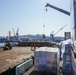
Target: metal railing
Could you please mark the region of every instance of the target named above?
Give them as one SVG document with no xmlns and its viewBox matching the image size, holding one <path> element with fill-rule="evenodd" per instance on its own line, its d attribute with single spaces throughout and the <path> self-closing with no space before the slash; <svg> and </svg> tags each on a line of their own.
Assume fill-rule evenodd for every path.
<svg viewBox="0 0 76 75">
<path fill-rule="evenodd" d="M 16 75 L 21 75 L 27 71 L 27 70 L 33 66 L 33 59 L 30 59 L 25 62 L 21 64 L 16 67 Z"/>
</svg>

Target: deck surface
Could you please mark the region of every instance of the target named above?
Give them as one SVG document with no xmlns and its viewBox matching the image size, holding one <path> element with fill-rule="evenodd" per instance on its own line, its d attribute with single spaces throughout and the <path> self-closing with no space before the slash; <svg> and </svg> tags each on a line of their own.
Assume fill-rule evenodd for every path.
<svg viewBox="0 0 76 75">
<path fill-rule="evenodd" d="M 34 51 L 31 51 L 31 47 L 13 47 L 12 50 L 8 50 L 4 51 L 3 49 L 0 49 L 0 73 L 1 73 L 9 69 L 9 66 L 11 68 L 23 62 L 25 58 L 29 57 L 29 56 L 33 55 Z"/>
</svg>

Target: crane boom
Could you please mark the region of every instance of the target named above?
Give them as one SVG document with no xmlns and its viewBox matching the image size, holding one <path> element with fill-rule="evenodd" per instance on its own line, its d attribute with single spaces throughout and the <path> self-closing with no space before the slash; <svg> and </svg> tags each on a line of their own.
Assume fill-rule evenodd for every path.
<svg viewBox="0 0 76 75">
<path fill-rule="evenodd" d="M 67 26 L 67 24 L 65 25 L 61 28 L 59 28 L 61 29 L 57 31 L 54 35 L 55 35 L 59 32 L 65 27 Z"/>
<path fill-rule="evenodd" d="M 49 7 L 48 6 L 61 12 L 69 16 L 70 16 L 70 12 L 67 11 L 54 6 L 49 4 L 48 2 L 45 7 Z"/>
</svg>

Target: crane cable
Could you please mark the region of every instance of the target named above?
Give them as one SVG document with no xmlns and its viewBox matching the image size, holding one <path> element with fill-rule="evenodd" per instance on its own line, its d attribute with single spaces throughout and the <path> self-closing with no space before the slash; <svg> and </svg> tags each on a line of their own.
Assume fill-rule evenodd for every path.
<svg viewBox="0 0 76 75">
<path fill-rule="evenodd" d="M 43 33 L 42 37 L 45 38 L 45 9 L 44 7 L 44 11 L 43 20 Z"/>
<path fill-rule="evenodd" d="M 45 7 L 44 9 L 44 16 L 43 20 L 44 18 L 43 25 L 43 34 L 45 34 Z"/>
</svg>

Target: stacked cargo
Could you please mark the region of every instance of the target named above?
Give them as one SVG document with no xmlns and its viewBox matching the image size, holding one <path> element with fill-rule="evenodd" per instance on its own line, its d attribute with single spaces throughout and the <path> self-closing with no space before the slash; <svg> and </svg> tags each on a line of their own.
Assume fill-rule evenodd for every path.
<svg viewBox="0 0 76 75">
<path fill-rule="evenodd" d="M 64 56 L 63 59 L 64 57 L 63 64 L 63 75 L 72 75 L 72 63 L 70 57 L 70 55 L 65 53 L 63 56 Z"/>
<path fill-rule="evenodd" d="M 42 47 L 38 49 L 34 52 L 34 57 L 35 57 L 34 61 L 35 67 L 35 71 L 37 71 L 45 74 L 46 75 L 59 75 L 59 49 L 57 48 L 43 47 Z"/>
<path fill-rule="evenodd" d="M 66 51 L 63 53 L 63 64 L 62 62 L 63 70 L 63 75 L 72 75 L 72 58 L 71 49 L 71 45 L 69 44 L 65 44 L 64 50 Z"/>
<path fill-rule="evenodd" d="M 72 52 L 72 75 L 76 75 L 76 61 Z"/>
</svg>

